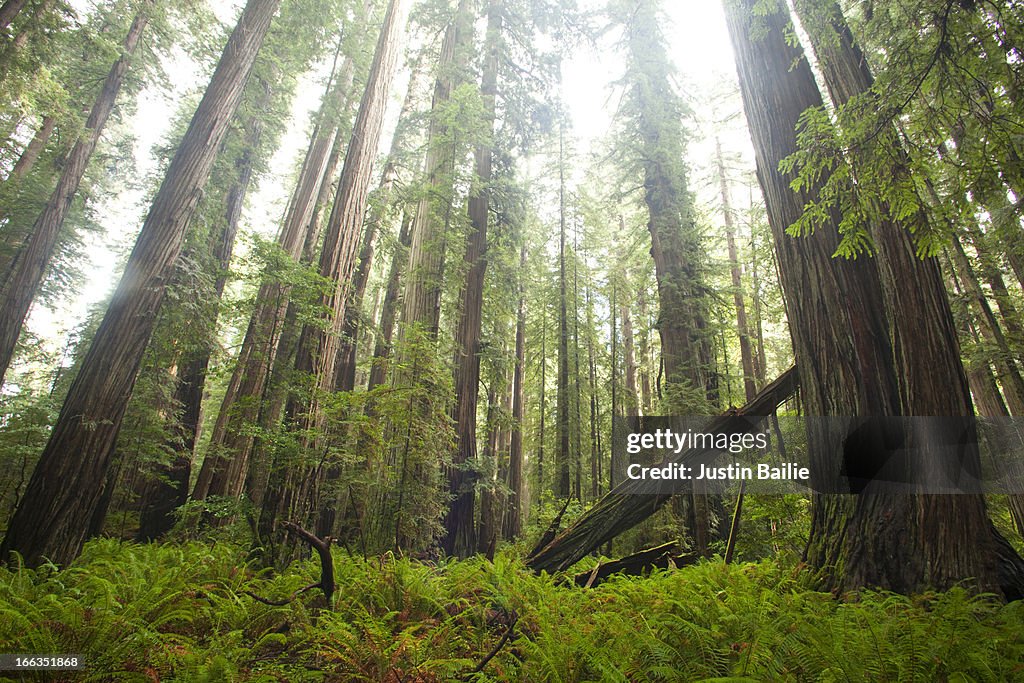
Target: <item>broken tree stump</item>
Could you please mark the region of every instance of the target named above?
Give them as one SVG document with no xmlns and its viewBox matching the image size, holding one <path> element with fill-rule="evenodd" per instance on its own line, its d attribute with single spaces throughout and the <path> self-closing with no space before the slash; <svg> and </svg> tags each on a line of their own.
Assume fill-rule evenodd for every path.
<svg viewBox="0 0 1024 683">
<path fill-rule="evenodd" d="M 545 571 L 552 573 L 566 570 L 590 552 L 651 516 L 673 497 L 670 493 L 646 494 L 640 493 L 648 484 L 642 481 L 627 479 L 603 497 L 589 510 L 547 544 L 527 557 L 526 566 L 536 572 Z M 781 404 L 796 392 L 798 385 L 798 375 L 795 367 L 788 370 L 767 386 L 741 409 L 729 411 L 712 419 L 705 428 L 707 432 L 738 434 L 751 432 Z M 703 447 L 691 449 L 666 459 L 665 463 L 690 464 L 700 458 L 720 451 L 720 449 Z"/>
</svg>

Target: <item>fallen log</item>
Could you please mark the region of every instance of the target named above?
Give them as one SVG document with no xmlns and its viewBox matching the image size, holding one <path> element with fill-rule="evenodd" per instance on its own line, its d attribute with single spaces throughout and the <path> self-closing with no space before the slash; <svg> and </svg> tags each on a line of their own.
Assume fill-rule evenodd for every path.
<svg viewBox="0 0 1024 683">
<path fill-rule="evenodd" d="M 577 574 L 574 578 L 574 584 L 588 588 L 595 586 L 614 574 L 623 573 L 630 575 L 638 575 L 655 568 L 667 568 L 671 565 L 678 567 L 696 563 L 700 556 L 696 553 L 683 553 L 681 548 L 677 542 L 673 541 L 647 549 L 619 559 L 598 564 L 593 569 Z"/>
<path fill-rule="evenodd" d="M 670 493 L 648 494 L 640 493 L 650 485 L 640 480 L 627 479 L 599 500 L 594 506 L 548 543 L 527 558 L 526 566 L 536 572 L 545 571 L 552 573 L 565 570 L 605 543 L 650 517 L 672 498 Z M 705 431 L 717 433 L 738 434 L 751 432 L 782 403 L 794 394 L 798 386 L 798 377 L 795 367 L 788 370 L 767 386 L 752 400 L 741 409 L 733 409 L 712 419 L 705 427 Z M 698 459 L 719 452 L 715 447 L 691 448 L 666 459 L 665 463 L 691 464 Z"/>
</svg>

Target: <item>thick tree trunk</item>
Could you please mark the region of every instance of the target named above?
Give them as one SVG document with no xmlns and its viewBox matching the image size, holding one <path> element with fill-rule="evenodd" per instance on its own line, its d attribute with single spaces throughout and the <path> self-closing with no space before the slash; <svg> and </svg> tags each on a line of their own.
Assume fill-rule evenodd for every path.
<svg viewBox="0 0 1024 683">
<path fill-rule="evenodd" d="M 0 8 L 0 31 L 6 30 L 10 25 L 19 12 L 23 9 L 28 0 L 7 0 Z"/>
<path fill-rule="evenodd" d="M 174 264 L 180 253 L 188 225 L 211 170 L 216 153 L 238 105 L 257 54 L 280 0 L 249 0 L 229 40 L 217 68 L 170 165 L 126 265 L 125 272 L 70 390 L 19 508 L 11 520 L 0 554 L 5 559 L 11 550 L 20 552 L 28 566 L 36 566 L 45 558 L 63 565 L 79 554 L 88 521 L 97 504 L 100 486 L 107 471 L 124 412 Z"/>
<path fill-rule="evenodd" d="M 445 535 L 442 544 L 447 554 L 461 557 L 471 554 L 476 547 L 474 524 L 475 477 L 467 468 L 477 460 L 477 409 L 480 375 L 480 342 L 485 275 L 487 266 L 487 247 L 493 148 L 489 138 L 477 147 L 475 154 L 475 169 L 478 185 L 470 195 L 468 208 L 471 230 L 467 240 L 464 261 L 467 268 L 455 341 L 456 356 L 454 364 L 455 403 L 451 414 L 456 430 L 456 452 L 447 473 L 449 495 L 453 498 L 444 518 Z M 482 124 L 492 135 L 495 120 L 499 55 L 502 27 L 502 0 L 490 0 L 487 7 L 486 54 L 480 89 L 484 107 Z M 493 530 L 494 517 L 492 509 L 489 521 Z"/>
<path fill-rule="evenodd" d="M 49 201 L 37 219 L 25 247 L 17 252 L 9 266 L 6 278 L 0 286 L 0 381 L 1 384 L 12 359 L 23 324 L 48 266 L 64 222 L 113 107 L 130 65 L 132 56 L 148 22 L 153 0 L 148 0 L 134 19 L 122 46 L 122 53 L 107 75 L 88 117 L 82 137 L 77 141 L 65 160 L 63 170 Z"/>
<path fill-rule="evenodd" d="M 803 54 L 785 42 L 789 18 L 778 12 L 759 18 L 756 43 L 751 35 L 752 0 L 729 5 L 728 22 L 737 56 L 744 103 L 751 129 L 780 265 L 809 415 L 924 415 L 971 416 L 972 410 L 955 331 L 936 261 L 917 259 L 908 228 L 887 217 L 868 225 L 878 252 L 875 262 L 831 264 L 820 258 L 794 258 L 792 240 L 781 233 L 801 214 L 805 198 L 788 187 L 788 180 L 775 170 L 783 156 L 795 147 L 794 131 L 800 112 L 822 102 Z M 1008 548 L 988 522 L 981 495 L 916 495 L 881 492 L 850 498 L 830 494 L 816 497 L 807 559 L 829 572 L 834 586 L 842 591 L 870 585 L 909 593 L 931 587 L 945 588 L 971 577 L 982 590 L 1020 591 L 1019 578 L 1003 576 L 1003 557 L 1009 566 L 1020 564 L 1003 551 Z M 837 5 L 830 5 L 828 20 L 836 34 L 825 37 L 817 31 L 827 24 L 814 20 L 803 22 L 814 40 L 830 92 L 839 106 L 871 86 L 864 59 L 852 41 Z M 907 453 L 895 465 L 920 484 L 944 464 L 929 445 L 952 435 L 906 433 Z M 831 267 L 837 278 L 814 283 L 814 289 L 827 297 L 824 310 L 810 312 L 805 280 L 792 281 L 806 267 Z M 812 428 L 809 438 L 812 450 L 820 454 L 812 464 L 818 476 L 833 477 L 843 464 Z M 842 386 L 831 387 L 818 369 L 830 358 L 833 378 L 844 374 L 838 352 L 852 351 L 860 371 Z M 960 465 L 977 471 L 977 450 L 968 448 Z M 836 240 L 836 231 L 819 229 L 804 241 Z M 959 428 L 959 420 L 948 420 L 949 429 Z M 1020 566 L 1010 566 L 1010 573 L 1020 573 Z M 814 319 L 827 311 L 829 320 Z M 893 173 L 905 173 L 903 163 Z M 858 159 L 851 159 L 856 176 Z"/>
</svg>

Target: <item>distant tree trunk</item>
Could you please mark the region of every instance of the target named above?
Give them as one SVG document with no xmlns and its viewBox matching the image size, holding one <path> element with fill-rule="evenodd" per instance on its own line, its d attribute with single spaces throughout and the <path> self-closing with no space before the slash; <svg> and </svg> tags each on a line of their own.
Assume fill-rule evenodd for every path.
<svg viewBox="0 0 1024 683">
<path fill-rule="evenodd" d="M 546 354 L 547 310 L 546 306 L 542 305 L 541 310 L 542 322 L 540 356 L 539 355 L 540 369 L 539 408 L 539 428 L 537 454 L 537 501 L 541 500 L 544 490 L 544 477 L 546 409 L 546 370 L 547 358 Z"/>
<path fill-rule="evenodd" d="M 833 258 L 839 231 L 830 226 L 798 240 L 784 234 L 819 188 L 796 193 L 777 169 L 780 160 L 796 150 L 795 125 L 806 108 L 821 106 L 820 94 L 803 54 L 787 42 L 790 21 L 782 11 L 754 17 L 754 0 L 727 4 L 727 21 L 736 54 L 742 93 L 775 242 L 800 372 L 801 391 L 810 415 L 929 415 L 970 416 L 971 407 L 949 310 L 934 261 L 917 260 L 907 231 L 886 221 L 870 226 L 878 252 L 877 260 L 842 261 Z M 856 498 L 821 494 L 814 501 L 807 557 L 813 565 L 828 569 L 832 584 L 841 591 L 873 586 L 905 592 L 948 587 L 971 576 L 982 590 L 1006 590 L 1019 593 L 1018 578 L 1003 582 L 1000 543 L 987 519 L 981 496 L 915 495 L 876 491 Z M 833 454 L 844 453 L 846 438 L 808 430 L 814 484 L 827 488 L 845 464 Z M 851 45 L 842 35 L 828 47 L 841 46 L 839 54 L 817 54 L 834 97 L 839 83 L 851 85 L 831 71 L 830 62 L 849 74 L 865 67 L 863 59 L 851 60 Z M 919 482 L 927 478 L 918 461 L 893 463 Z M 929 448 L 910 432 L 906 441 L 918 451 Z M 971 472 L 977 464 L 977 451 L 962 454 Z M 1011 573 L 1020 574 L 1020 560 L 1005 556 Z M 927 462 L 940 467 L 935 454 L 917 454 Z M 920 286 L 905 287 L 908 278 Z"/>
<path fill-rule="evenodd" d="M 339 351 L 335 383 L 337 390 L 352 391 L 355 385 L 358 339 L 360 328 L 360 314 L 376 251 L 376 243 L 387 213 L 392 190 L 397 178 L 396 157 L 402 152 L 406 142 L 403 136 L 403 125 L 413 113 L 419 78 L 419 67 L 415 65 L 412 72 L 390 145 L 387 160 L 384 165 L 376 204 L 371 206 L 352 283 L 350 300 L 345 310 L 345 317 Z"/>
<path fill-rule="evenodd" d="M 8 266 L 5 280 L 0 285 L 0 381 L 1 384 L 12 359 L 23 324 L 49 264 L 65 219 L 87 169 L 90 160 L 113 108 L 131 62 L 131 58 L 147 25 L 154 0 L 147 0 L 134 19 L 123 44 L 121 55 L 111 68 L 92 107 L 81 138 L 76 142 L 65 160 L 63 170 L 49 201 L 35 222 L 26 246 L 17 252 Z"/>
<path fill-rule="evenodd" d="M 479 184 L 468 198 L 471 231 L 467 240 L 464 261 L 467 267 L 466 280 L 462 288 L 461 310 L 455 340 L 455 403 L 451 414 L 456 430 L 457 449 L 447 473 L 449 495 L 453 497 L 444 519 L 445 536 L 442 542 L 445 553 L 464 558 L 476 549 L 474 522 L 475 476 L 465 468 L 477 459 L 477 409 L 480 375 L 480 341 L 485 274 L 487 266 L 487 236 L 490 200 L 489 184 L 492 177 L 493 142 L 488 140 L 477 146 L 475 153 L 475 173 Z M 500 0 L 488 0 L 485 45 L 486 56 L 481 81 L 481 95 L 484 107 L 481 123 L 486 130 L 493 134 L 496 101 L 503 4 Z"/>
<path fill-rule="evenodd" d="M 566 259 L 566 201 L 564 145 L 564 124 L 560 124 L 559 135 L 559 300 L 558 377 L 556 401 L 557 405 L 557 430 L 559 442 L 555 463 L 557 482 L 556 494 L 558 498 L 567 498 L 571 495 L 570 450 L 569 375 L 569 348 Z"/>
<path fill-rule="evenodd" d="M 381 320 L 375 346 L 367 387 L 368 391 L 384 384 L 387 376 L 387 361 L 391 354 L 392 340 L 400 302 L 399 297 L 404 266 L 408 260 L 408 251 L 410 244 L 410 231 L 412 220 L 412 214 L 408 213 L 403 217 L 397 242 L 391 263 L 381 310 Z"/>
<path fill-rule="evenodd" d="M 611 335 L 611 365 L 610 391 L 611 407 L 611 439 L 609 471 L 609 490 L 614 489 L 617 483 L 617 468 L 621 466 L 616 455 L 617 450 L 614 446 L 616 434 L 616 421 L 621 415 L 621 410 L 618 398 L 618 357 L 619 353 L 618 344 L 618 330 L 616 318 L 617 302 L 617 286 L 613 279 L 609 304 Z"/>
<path fill-rule="evenodd" d="M 594 307 L 589 278 L 585 287 L 585 294 L 587 313 L 587 328 L 588 378 L 590 402 L 590 437 L 591 451 L 590 456 L 591 492 L 591 499 L 595 500 L 600 496 L 602 487 L 601 476 L 601 461 L 602 457 L 600 435 L 598 388 L 594 342 L 596 331 L 594 324 Z"/>
<path fill-rule="evenodd" d="M 731 280 L 737 325 L 743 374 L 745 399 L 749 402 L 756 394 L 756 376 L 748 326 L 740 266 L 735 234 L 735 226 L 723 156 L 720 141 L 716 137 L 716 159 L 724 222 L 726 229 L 727 246 L 730 264 Z"/>
<path fill-rule="evenodd" d="M 526 321 L 525 304 L 525 273 L 527 252 L 525 244 L 520 248 L 519 283 L 519 298 L 517 310 L 515 348 L 515 365 L 513 373 L 513 386 L 512 421 L 508 481 L 510 490 L 505 523 L 504 536 L 508 539 L 518 538 L 522 531 L 523 498 L 524 494 L 523 479 L 523 426 L 524 412 L 525 330 Z"/>
<path fill-rule="evenodd" d="M 760 282 L 757 251 L 756 233 L 752 228 L 751 233 L 751 293 L 753 302 L 756 338 L 755 372 L 759 388 L 765 384 L 767 375 L 767 361 L 764 340 L 760 290 Z"/>
<path fill-rule="evenodd" d="M 974 307 L 978 313 L 978 324 L 983 337 L 988 341 L 994 344 L 998 352 L 993 359 L 999 380 L 1002 385 L 1008 406 L 1013 416 L 1024 416 L 1024 377 L 1014 361 L 1015 355 L 979 281 L 973 266 L 958 236 L 953 236 L 951 253 L 956 269 Z"/>
<path fill-rule="evenodd" d="M 473 0 L 459 0 L 455 15 L 445 32 L 438 61 L 432 105 L 432 114 L 427 134 L 427 154 L 425 162 L 425 181 L 428 188 L 418 203 L 413 224 L 402 319 L 405 325 L 420 324 L 430 339 L 436 339 L 439 323 L 446 240 L 452 211 L 452 171 L 455 163 L 453 147 L 448 140 L 450 127 L 443 119 L 442 113 L 454 88 L 463 77 L 457 73 L 462 71 L 467 46 L 473 39 Z"/>
<path fill-rule="evenodd" d="M 627 415 L 631 416 L 636 414 L 638 405 L 637 371 L 634 347 L 635 342 L 631 315 L 629 306 L 625 303 L 621 303 L 619 307 L 621 321 L 624 358 L 625 403 L 623 407 Z"/>
<path fill-rule="evenodd" d="M 29 173 L 49 140 L 56 126 L 56 118 L 52 116 L 45 116 L 41 124 L 13 167 L 10 175 L 11 179 L 22 179 Z"/>
<path fill-rule="evenodd" d="M 238 105 L 257 54 L 280 0 L 249 0 L 244 10 L 200 103 L 170 165 L 126 265 L 125 272 L 69 392 L 19 508 L 14 515 L 0 549 L 0 557 L 17 550 L 29 566 L 37 566 L 45 557 L 62 565 L 72 560 L 79 552 L 109 464 L 123 415 L 174 264 L 180 254 L 187 228 L 213 164 L 218 149 Z"/>
<path fill-rule="evenodd" d="M 637 301 L 639 314 L 643 325 L 638 344 L 639 357 L 640 401 L 641 413 L 650 415 L 653 405 L 652 401 L 651 372 L 650 320 L 647 299 L 647 287 L 645 283 L 640 287 Z"/>
</svg>

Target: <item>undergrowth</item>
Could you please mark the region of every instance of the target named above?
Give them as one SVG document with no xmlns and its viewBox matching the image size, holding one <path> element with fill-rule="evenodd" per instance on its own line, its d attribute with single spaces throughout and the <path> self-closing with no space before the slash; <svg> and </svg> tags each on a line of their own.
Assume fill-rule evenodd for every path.
<svg viewBox="0 0 1024 683">
<path fill-rule="evenodd" d="M 808 588 L 802 572 L 772 562 L 727 566 L 716 560 L 640 578 L 617 578 L 590 590 L 562 585 L 554 577 L 531 575 L 511 553 L 435 566 L 386 555 L 368 560 L 335 553 L 338 591 L 330 609 L 312 592 L 281 608 L 262 604 L 245 593 L 281 599 L 318 578 L 318 562 L 301 560 L 277 575 L 245 562 L 245 548 L 228 544 L 138 545 L 96 539 L 69 568 L 0 569 L 0 653 L 79 654 L 86 660 L 85 672 L 23 674 L 0 680 L 91 681 L 391 681 L 511 680 L 537 682 L 618 681 L 1024 681 L 1024 604 L 1003 605 L 959 590 L 910 598 L 886 593 L 865 593 L 844 602 Z M 508 632 L 509 638 L 492 658 L 480 666 Z"/>
</svg>

